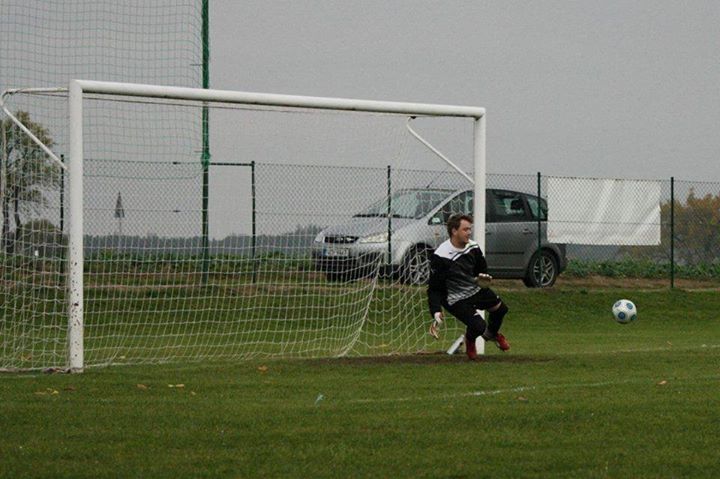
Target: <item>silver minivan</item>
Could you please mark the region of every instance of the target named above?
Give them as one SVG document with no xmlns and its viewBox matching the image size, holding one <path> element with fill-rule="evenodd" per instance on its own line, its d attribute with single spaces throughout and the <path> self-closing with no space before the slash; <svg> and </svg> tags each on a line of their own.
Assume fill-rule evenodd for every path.
<svg viewBox="0 0 720 479">
<path fill-rule="evenodd" d="M 433 250 L 447 238 L 446 224 L 450 215 L 457 213 L 473 214 L 473 190 L 403 189 L 380 201 L 341 224 L 326 228 L 317 235 L 313 243 L 312 254 L 314 266 L 332 281 L 357 279 L 372 273 L 378 264 L 382 265 L 382 275 L 396 278 L 407 284 L 425 284 L 429 276 L 429 257 Z M 486 257 L 490 274 L 497 278 L 519 278 L 529 287 L 550 287 L 567 265 L 564 245 L 549 243 L 546 238 L 547 207 L 545 200 L 534 195 L 503 189 L 486 189 Z M 540 221 L 541 241 L 538 249 L 538 216 Z"/>
</svg>

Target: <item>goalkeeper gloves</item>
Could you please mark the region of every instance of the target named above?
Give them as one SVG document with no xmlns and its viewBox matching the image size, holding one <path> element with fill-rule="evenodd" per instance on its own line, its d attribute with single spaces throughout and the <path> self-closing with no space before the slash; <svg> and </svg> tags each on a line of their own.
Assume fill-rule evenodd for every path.
<svg viewBox="0 0 720 479">
<path fill-rule="evenodd" d="M 492 280 L 492 276 L 488 274 L 480 273 L 476 278 L 475 283 L 482 288 L 488 288 Z"/>
<path fill-rule="evenodd" d="M 439 339 L 439 331 L 440 327 L 443 322 L 443 316 L 442 312 L 434 312 L 434 318 L 429 330 L 429 334 L 435 338 L 435 339 Z"/>
</svg>

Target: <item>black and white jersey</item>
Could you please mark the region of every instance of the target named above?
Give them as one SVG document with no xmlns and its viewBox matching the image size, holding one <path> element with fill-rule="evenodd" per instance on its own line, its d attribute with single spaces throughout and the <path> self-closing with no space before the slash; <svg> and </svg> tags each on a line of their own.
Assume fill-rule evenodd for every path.
<svg viewBox="0 0 720 479">
<path fill-rule="evenodd" d="M 431 269 L 428 290 L 428 300 L 431 315 L 440 311 L 444 303 L 451 305 L 459 301 L 470 297 L 479 292 L 481 288 L 476 283 L 476 278 L 479 273 L 487 273 L 487 265 L 486 260 L 479 246 L 475 241 L 471 241 L 462 249 L 456 248 L 448 239 L 437 248 L 430 258 L 430 265 Z"/>
</svg>

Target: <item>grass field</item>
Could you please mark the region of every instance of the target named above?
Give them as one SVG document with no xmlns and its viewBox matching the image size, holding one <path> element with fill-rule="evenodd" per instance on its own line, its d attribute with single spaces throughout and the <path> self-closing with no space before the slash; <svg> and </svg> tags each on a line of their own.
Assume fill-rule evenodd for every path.
<svg viewBox="0 0 720 479">
<path fill-rule="evenodd" d="M 562 286 L 549 290 L 499 289 L 511 309 L 503 329 L 513 347 L 505 355 L 493 348 L 477 363 L 439 353 L 453 340 L 448 333 L 435 353 L 407 356 L 305 360 L 254 360 L 232 364 L 129 366 L 90 370 L 81 375 L 6 374 L 0 377 L 0 397 L 3 407 L 0 425 L 0 477 L 490 477 L 718 477 L 720 437 L 720 295 L 717 290 L 691 291 L 601 289 Z M 636 301 L 641 319 L 625 327 L 612 322 L 609 309 L 620 296 Z"/>
</svg>

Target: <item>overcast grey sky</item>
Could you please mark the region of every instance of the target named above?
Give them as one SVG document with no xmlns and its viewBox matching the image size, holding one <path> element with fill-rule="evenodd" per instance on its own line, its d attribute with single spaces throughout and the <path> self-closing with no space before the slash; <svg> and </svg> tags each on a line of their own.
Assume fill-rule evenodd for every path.
<svg viewBox="0 0 720 479">
<path fill-rule="evenodd" d="M 532 175 L 539 171 L 546 175 L 591 177 L 720 181 L 720 1 L 516 1 L 336 0 L 332 1 L 210 0 L 211 88 L 305 95 L 481 106 L 487 108 L 487 172 L 527 174 L 528 183 L 504 181 L 501 186 L 526 189 L 534 187 Z M 0 87 L 59 86 L 74 78 L 200 86 L 200 0 L 59 2 L 0 0 Z M 187 212 L 187 235 L 194 234 L 199 224 L 201 115 L 197 111 L 157 112 L 162 121 L 139 122 L 131 104 L 105 106 L 97 103 L 92 123 L 97 131 L 86 130 L 86 154 L 116 167 L 141 150 L 154 162 L 182 158 L 197 169 L 176 174 L 191 186 L 173 188 L 183 194 L 167 194 L 168 181 L 148 182 L 144 176 L 171 175 L 168 171 L 135 173 L 144 181 L 126 182 L 126 173 L 85 184 L 98 213 L 108 223 L 97 231 L 115 229 L 114 205 L 121 191 L 127 215 L 125 233 L 177 234 L 148 213 L 144 224 L 133 212 L 148 204 L 165 215 L 169 225 L 181 225 L 176 211 Z M 217 108 L 210 111 L 212 161 L 351 165 L 379 167 L 379 185 L 384 188 L 384 167 L 396 159 L 394 168 L 446 167 L 406 133 L 402 117 L 389 129 L 363 117 L 351 127 L 329 115 L 279 115 L 254 121 L 260 113 Z M 357 198 L 342 214 L 355 213 L 386 191 L 371 192 L 350 173 L 332 173 L 308 168 L 302 175 L 287 168 L 288 184 L 269 173 L 258 172 L 260 208 L 287 213 L 290 205 L 318 223 L 317 209 L 328 212 L 327 200 L 339 205 L 338 198 Z M 211 170 L 211 236 L 247 231 L 250 223 L 250 174 L 247 168 L 216 167 Z M 420 132 L 467 170 L 472 148 L 469 126 L 418 122 Z M 30 107 L 35 119 L 50 127 L 59 153 L 66 151 L 66 105 L 47 98 L 28 98 L 15 98 L 13 108 Z M 350 194 L 347 183 L 361 190 Z"/>
<path fill-rule="evenodd" d="M 676 178 L 720 181 L 720 1 L 548 1 L 526 2 L 490 1 L 291 1 L 211 0 L 211 88 L 309 95 L 483 106 L 488 110 L 488 172 L 643 178 Z"/>
</svg>

